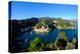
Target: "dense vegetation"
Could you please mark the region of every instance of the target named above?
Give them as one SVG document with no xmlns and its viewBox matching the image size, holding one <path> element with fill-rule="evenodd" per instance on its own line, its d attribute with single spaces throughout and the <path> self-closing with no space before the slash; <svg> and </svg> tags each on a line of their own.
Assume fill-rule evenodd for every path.
<svg viewBox="0 0 80 54">
<path fill-rule="evenodd" d="M 74 21 L 70 20 L 63 19 L 59 18 L 53 18 L 47 17 L 44 17 L 40 18 L 40 19 L 36 26 L 38 27 L 45 26 L 53 27 L 53 26 L 60 29 L 70 29 L 75 27 L 73 27 L 74 25 Z"/>
</svg>

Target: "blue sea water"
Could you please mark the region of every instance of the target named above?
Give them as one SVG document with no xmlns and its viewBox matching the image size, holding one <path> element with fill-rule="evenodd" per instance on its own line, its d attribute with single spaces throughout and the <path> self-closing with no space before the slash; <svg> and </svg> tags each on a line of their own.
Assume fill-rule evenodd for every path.
<svg viewBox="0 0 80 54">
<path fill-rule="evenodd" d="M 74 36 L 78 39 L 78 33 L 77 29 L 57 29 L 53 30 L 47 33 L 37 33 L 34 31 L 33 30 L 29 32 L 25 32 L 25 34 L 24 34 L 20 37 L 16 39 L 22 41 L 23 41 L 23 47 L 26 47 L 28 43 L 32 40 L 37 37 L 40 37 L 43 41 L 47 42 L 51 42 L 55 41 L 57 37 L 59 32 L 63 32 L 62 31 L 66 33 L 66 37 L 67 36 L 69 41 L 73 41 L 72 40 Z"/>
<path fill-rule="evenodd" d="M 26 39 L 27 39 L 31 40 L 35 38 L 35 37 L 39 37 L 46 41 L 54 41 L 57 37 L 59 32 L 63 32 L 61 31 L 65 32 L 69 40 L 73 40 L 71 39 L 75 36 L 78 36 L 77 32 L 78 33 L 77 29 L 56 29 L 47 33 L 37 33 L 34 31 L 29 32 L 25 32 L 25 34 L 24 34 L 20 37 L 16 39 L 23 39 L 21 40 Z"/>
</svg>

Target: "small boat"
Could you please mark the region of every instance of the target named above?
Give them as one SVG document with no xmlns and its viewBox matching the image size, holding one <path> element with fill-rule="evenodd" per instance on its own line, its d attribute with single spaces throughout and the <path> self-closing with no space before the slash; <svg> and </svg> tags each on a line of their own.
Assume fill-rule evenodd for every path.
<svg viewBox="0 0 80 54">
<path fill-rule="evenodd" d="M 25 39 L 25 43 L 26 43 L 28 39 Z"/>
</svg>

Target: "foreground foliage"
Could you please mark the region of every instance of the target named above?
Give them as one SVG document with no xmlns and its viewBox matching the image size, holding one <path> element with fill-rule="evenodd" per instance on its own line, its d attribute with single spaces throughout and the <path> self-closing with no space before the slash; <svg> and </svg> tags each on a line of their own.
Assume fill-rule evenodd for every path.
<svg viewBox="0 0 80 54">
<path fill-rule="evenodd" d="M 76 45 L 75 46 L 76 42 L 77 42 L 75 36 L 72 41 L 72 42 L 69 41 L 67 37 L 65 32 L 59 32 L 57 37 L 55 41 L 53 42 L 44 42 L 41 38 L 37 37 L 32 40 L 29 45 L 28 50 L 29 51 L 43 51 L 56 50 L 60 50 L 71 49 L 75 49 Z"/>
</svg>

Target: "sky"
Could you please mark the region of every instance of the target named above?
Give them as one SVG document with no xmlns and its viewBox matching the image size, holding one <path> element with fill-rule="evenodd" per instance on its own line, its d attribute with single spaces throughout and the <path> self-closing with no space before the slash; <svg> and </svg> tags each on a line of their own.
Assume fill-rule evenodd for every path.
<svg viewBox="0 0 80 54">
<path fill-rule="evenodd" d="M 34 17 L 52 17 L 57 18 L 70 19 L 77 19 L 78 17 L 78 6 L 76 5 L 62 4 L 56 4 L 52 3 L 54 4 L 46 3 L 42 3 L 28 2 L 22 2 L 16 1 L 12 1 L 11 4 L 11 12 L 10 16 L 11 14 L 11 19 L 24 19 Z"/>
</svg>

